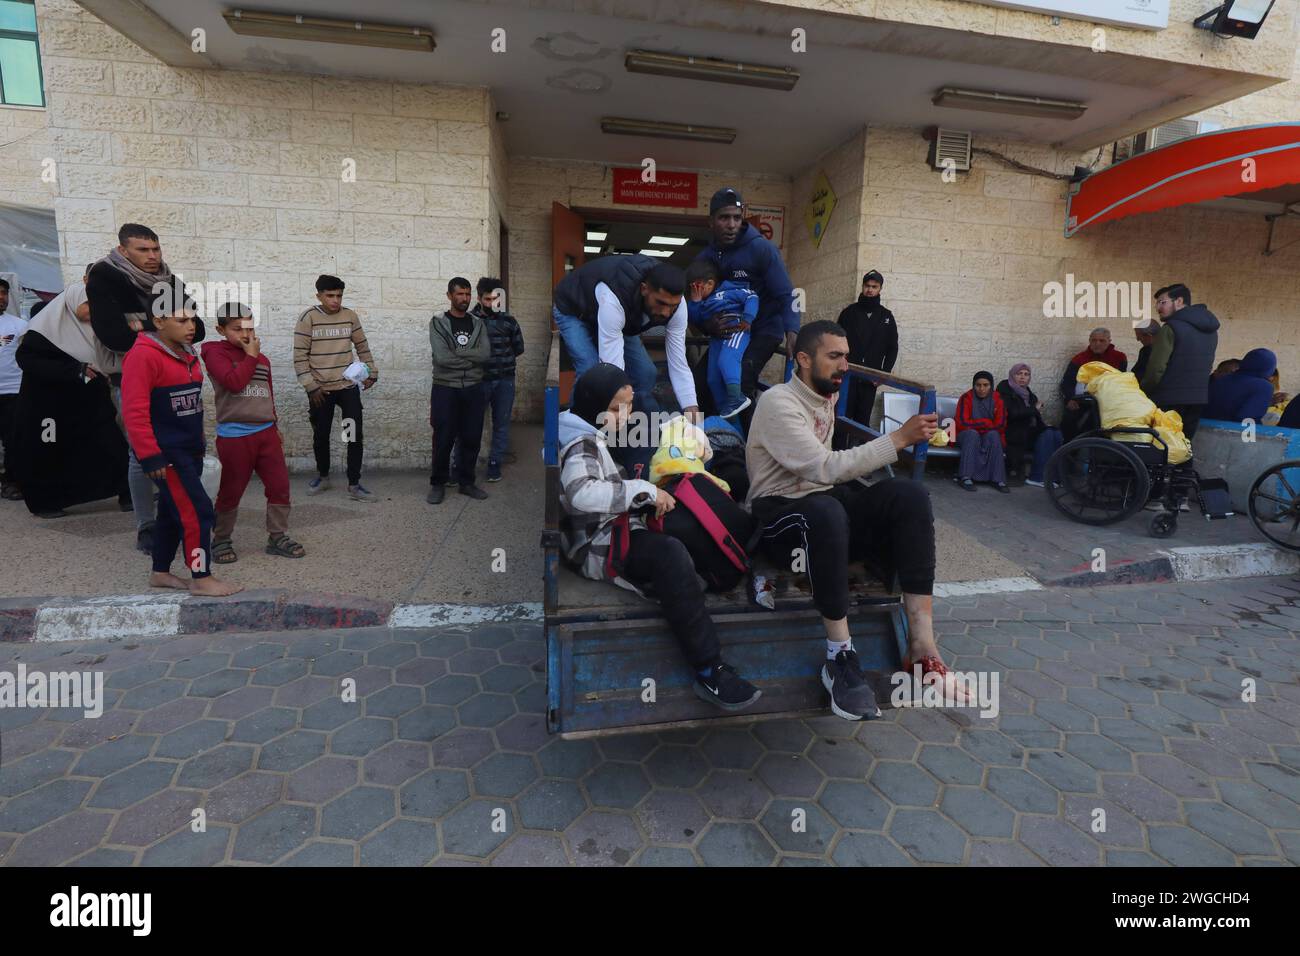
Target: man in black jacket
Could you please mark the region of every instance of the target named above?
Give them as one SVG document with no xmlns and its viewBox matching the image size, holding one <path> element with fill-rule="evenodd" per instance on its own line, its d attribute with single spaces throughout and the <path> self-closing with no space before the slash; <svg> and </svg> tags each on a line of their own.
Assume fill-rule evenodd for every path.
<svg viewBox="0 0 1300 956">
<path fill-rule="evenodd" d="M 1203 304 L 1193 305 L 1190 291 L 1184 284 L 1175 284 L 1164 289 L 1156 304 L 1166 323 L 1156 336 L 1141 383 L 1143 392 L 1162 410 L 1179 412 L 1183 422 L 1183 432 L 1189 440 L 1194 437 L 1203 409 L 1208 400 L 1208 387 L 1217 349 L 1219 319 Z"/>
<path fill-rule="evenodd" d="M 101 343 L 113 352 L 126 353 L 131 349 L 140 331 L 154 331 L 151 312 L 156 297 L 154 286 L 161 283 L 160 289 L 171 286 L 173 275 L 163 260 L 158 235 L 147 226 L 127 222 L 118 230 L 119 245 L 105 257 L 92 265 L 86 278 L 86 291 L 91 314 L 91 327 Z M 143 473 L 132 449 L 129 456 L 128 479 L 137 526 L 137 549 L 151 554 L 153 529 L 156 518 L 153 482 Z M 193 342 L 197 345 L 205 336 L 204 322 L 196 316 Z M 120 408 L 120 374 L 112 382 Z"/>
<path fill-rule="evenodd" d="M 849 346 L 849 362 L 888 372 L 892 371 L 898 354 L 897 324 L 892 312 L 883 305 L 880 298 L 884 279 L 880 272 L 873 270 L 863 275 L 862 292 L 856 303 L 849 305 L 840 313 L 837 322 L 845 331 Z M 869 424 L 876 391 L 876 385 L 854 378 L 848 406 L 848 417 L 863 424 Z"/>
</svg>

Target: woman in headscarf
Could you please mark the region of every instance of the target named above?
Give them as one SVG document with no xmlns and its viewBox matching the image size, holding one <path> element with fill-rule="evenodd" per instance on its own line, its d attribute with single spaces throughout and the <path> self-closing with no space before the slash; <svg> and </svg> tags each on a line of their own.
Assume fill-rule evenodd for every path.
<svg viewBox="0 0 1300 956">
<path fill-rule="evenodd" d="M 1010 493 L 1006 481 L 1006 464 L 1004 456 L 1007 419 L 1006 409 L 994 388 L 994 381 L 990 372 L 980 371 L 973 377 L 973 387 L 959 398 L 956 415 L 957 443 L 960 455 L 956 479 L 964 490 L 975 491 L 975 482 L 990 482 L 1000 493 Z"/>
<path fill-rule="evenodd" d="M 27 328 L 15 357 L 23 373 L 16 416 L 15 436 L 19 451 L 19 480 L 28 509 L 40 518 L 64 517 L 66 507 L 112 497 L 130 504 L 126 477 L 127 443 L 116 421 L 117 411 L 112 399 L 108 376 L 121 370 L 120 358 L 99 343 L 90 324 L 84 282 L 78 280 L 49 302 Z"/>
<path fill-rule="evenodd" d="M 648 590 L 660 603 L 664 614 L 695 674 L 694 692 L 704 700 L 727 711 L 741 710 L 756 701 L 761 693 L 723 661 L 715 627 L 705 608 L 705 592 L 688 550 L 679 539 L 648 529 L 641 511 L 661 517 L 676 506 L 670 493 L 645 480 L 625 478 L 607 448 L 607 436 L 623 430 L 632 408 L 633 387 L 625 371 L 609 363 L 600 363 L 587 370 L 575 381 L 571 409 L 559 414 L 561 538 L 565 558 L 585 577 L 607 581 L 643 594 Z"/>
<path fill-rule="evenodd" d="M 1008 477 L 1022 476 L 1025 460 L 1029 450 L 1033 449 L 1033 464 L 1026 484 L 1042 487 L 1046 463 L 1062 442 L 1062 435 L 1059 429 L 1049 427 L 1042 418 L 1043 403 L 1030 388 L 1031 370 L 1026 363 L 1017 363 L 1010 369 L 1007 379 L 998 384 L 996 391 L 1004 406 L 1007 416 L 1006 439 L 1006 456 Z"/>
</svg>

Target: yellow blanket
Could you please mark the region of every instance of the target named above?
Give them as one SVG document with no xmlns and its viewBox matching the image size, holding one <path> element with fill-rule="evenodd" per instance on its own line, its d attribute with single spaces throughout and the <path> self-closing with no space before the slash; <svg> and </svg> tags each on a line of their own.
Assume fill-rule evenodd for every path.
<svg viewBox="0 0 1300 956">
<path fill-rule="evenodd" d="M 1141 390 L 1134 375 L 1126 372 L 1122 373 L 1104 362 L 1088 362 L 1079 369 L 1078 379 L 1098 401 L 1103 428 L 1122 427 L 1152 427 L 1168 447 L 1168 460 L 1172 465 L 1187 461 L 1191 456 L 1191 444 L 1183 433 L 1181 416 L 1176 412 L 1169 412 L 1159 409 Z M 1151 437 L 1147 435 L 1115 435 L 1116 440 L 1151 444 Z"/>
</svg>

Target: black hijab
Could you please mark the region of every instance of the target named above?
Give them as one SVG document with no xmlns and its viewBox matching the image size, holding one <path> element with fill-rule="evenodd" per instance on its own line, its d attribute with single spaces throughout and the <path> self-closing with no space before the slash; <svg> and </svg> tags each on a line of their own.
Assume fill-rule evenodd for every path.
<svg viewBox="0 0 1300 956">
<path fill-rule="evenodd" d="M 623 388 L 632 384 L 625 371 L 610 363 L 599 363 L 586 371 L 578 378 L 574 386 L 571 404 L 571 412 L 594 427 L 599 427 L 598 416 L 607 411 L 614 396 Z"/>
</svg>

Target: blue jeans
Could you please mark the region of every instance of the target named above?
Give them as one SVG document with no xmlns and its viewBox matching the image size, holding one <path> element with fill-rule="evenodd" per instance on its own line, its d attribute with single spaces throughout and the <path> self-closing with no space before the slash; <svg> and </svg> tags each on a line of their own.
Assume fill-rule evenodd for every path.
<svg viewBox="0 0 1300 956">
<path fill-rule="evenodd" d="M 1041 482 L 1044 480 L 1044 474 L 1046 463 L 1063 442 L 1063 436 L 1060 429 L 1049 427 L 1042 431 L 1038 436 L 1035 442 L 1033 463 L 1029 480 Z"/>
<path fill-rule="evenodd" d="M 487 407 L 490 412 L 492 425 L 489 461 L 499 461 L 507 451 L 512 408 L 515 396 L 515 376 L 510 376 L 482 382 Z"/>
<path fill-rule="evenodd" d="M 624 368 L 632 383 L 635 395 L 634 409 L 647 412 L 658 411 L 659 407 L 652 394 L 658 375 L 658 371 L 639 336 L 634 335 L 623 338 Z M 593 338 L 592 329 L 579 318 L 564 314 L 553 306 L 553 315 L 558 329 L 574 367 L 575 374 L 579 376 L 600 362 L 598 345 Z"/>
</svg>

